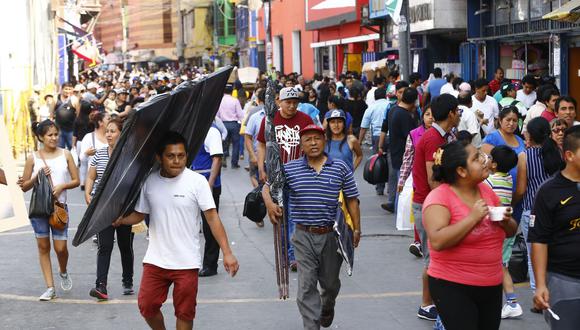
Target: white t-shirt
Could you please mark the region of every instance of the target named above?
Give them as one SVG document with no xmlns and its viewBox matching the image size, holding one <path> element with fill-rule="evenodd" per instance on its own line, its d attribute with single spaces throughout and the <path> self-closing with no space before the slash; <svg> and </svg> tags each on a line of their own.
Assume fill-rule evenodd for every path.
<svg viewBox="0 0 580 330">
<path fill-rule="evenodd" d="M 375 102 L 375 98 L 374 93 L 377 88 L 378 87 L 374 86 L 368 91 L 366 98 L 366 102 L 367 106 L 369 106 Z"/>
<path fill-rule="evenodd" d="M 472 144 L 477 147 L 481 144 L 480 126 L 476 116 L 472 110 L 472 109 L 462 105 L 459 105 L 459 109 L 461 110 L 461 117 L 460 122 L 458 126 L 459 131 L 465 130 L 472 134 L 473 138 L 472 140 Z"/>
<path fill-rule="evenodd" d="M 221 134 L 218 129 L 212 126 L 209 130 L 204 141 L 204 148 L 211 156 L 221 154 L 223 154 L 223 146 L 221 136 Z"/>
<path fill-rule="evenodd" d="M 87 160 L 89 165 L 92 160 L 93 156 L 87 156 L 85 152 L 92 147 L 96 150 L 95 151 L 108 146 L 108 142 L 99 140 L 95 132 L 92 132 L 85 135 L 82 140 L 79 155 L 80 160 L 83 161 Z"/>
<path fill-rule="evenodd" d="M 166 178 L 161 176 L 159 171 L 150 174 L 143 187 L 135 211 L 150 215 L 149 232 L 149 244 L 143 262 L 155 265 L 161 268 L 174 270 L 187 269 L 199 269 L 201 265 L 201 258 L 199 237 L 201 218 L 200 212 L 216 208 L 210 188 L 205 177 L 186 168 L 180 175 L 174 178 Z"/>
<path fill-rule="evenodd" d="M 440 91 L 440 95 L 445 94 L 452 94 L 453 96 L 454 89 L 452 83 L 450 83 L 448 82 L 441 87 Z"/>
<path fill-rule="evenodd" d="M 486 94 L 486 99 L 481 103 L 473 94 L 472 99 L 472 109 L 474 113 L 479 110 L 484 113 L 484 119 L 488 119 L 488 124 L 482 126 L 485 133 L 488 134 L 496 130 L 494 126 L 494 121 L 499 115 L 499 109 L 497 101 L 492 97 Z"/>
<path fill-rule="evenodd" d="M 523 89 L 519 89 L 521 90 L 518 90 L 516 96 L 516 100 L 517 100 L 523 103 L 527 109 L 528 109 L 533 106 L 537 98 L 536 92 L 534 91 L 528 95 L 526 95 L 523 91 Z"/>
</svg>

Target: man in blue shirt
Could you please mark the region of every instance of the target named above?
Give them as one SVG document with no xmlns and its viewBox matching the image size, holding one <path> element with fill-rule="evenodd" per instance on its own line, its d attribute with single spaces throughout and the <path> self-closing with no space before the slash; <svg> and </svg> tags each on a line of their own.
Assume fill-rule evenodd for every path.
<svg viewBox="0 0 580 330">
<path fill-rule="evenodd" d="M 353 245 L 357 248 L 360 238 L 360 211 L 358 201 L 359 194 L 352 172 L 347 164 L 340 160 L 333 160 L 324 153 L 325 141 L 324 130 L 312 123 L 300 131 L 300 143 L 305 156 L 285 164 L 286 185 L 289 192 L 289 220 L 295 223 L 296 229 L 292 238 L 298 269 L 298 283 L 297 304 L 303 319 L 304 329 L 317 329 L 330 326 L 333 322 L 335 301 L 340 289 L 339 273 L 343 258 L 337 251 L 338 247 L 337 238 L 333 228 L 337 213 L 339 192 L 343 191 L 347 207 L 353 221 Z M 272 202 L 269 188 L 266 184 L 263 194 L 271 222 L 276 224 L 282 216 L 282 209 Z M 318 290 L 318 283 L 322 289 L 322 294 Z"/>
<path fill-rule="evenodd" d="M 359 136 L 359 141 L 363 142 L 367 129 L 370 128 L 372 135 L 372 147 L 373 153 L 377 153 L 379 148 L 379 141 L 383 122 L 386 117 L 386 112 L 390 102 L 386 98 L 386 90 L 383 88 L 377 88 L 375 91 L 375 102 L 373 103 L 366 109 L 362 119 Z M 376 191 L 379 196 L 384 194 L 385 183 L 375 185 Z"/>
<path fill-rule="evenodd" d="M 210 186 L 217 211 L 219 212 L 219 198 L 221 194 L 221 169 L 223 153 L 223 149 L 221 135 L 218 129 L 212 125 L 209 130 L 204 141 L 204 145 L 201 147 L 193 161 L 191 167 L 192 170 L 206 177 Z M 217 268 L 220 248 L 216 240 L 212 234 L 208 223 L 202 211 L 203 232 L 205 240 L 205 244 L 203 260 L 203 266 L 198 275 L 200 277 L 204 277 L 217 275 Z"/>
<path fill-rule="evenodd" d="M 432 102 L 435 98 L 439 97 L 440 93 L 441 87 L 447 83 L 446 79 L 442 78 L 442 72 L 441 68 L 435 68 L 433 72 L 435 79 L 430 80 L 428 84 L 427 91 L 424 98 L 426 102 L 423 104 L 428 104 Z"/>
</svg>

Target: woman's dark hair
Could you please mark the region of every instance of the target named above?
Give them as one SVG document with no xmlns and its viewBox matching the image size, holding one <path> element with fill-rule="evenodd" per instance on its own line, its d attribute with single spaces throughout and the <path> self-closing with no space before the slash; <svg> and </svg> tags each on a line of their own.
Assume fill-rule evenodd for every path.
<svg viewBox="0 0 580 330">
<path fill-rule="evenodd" d="M 520 115 L 519 111 L 517 107 L 512 105 L 510 105 L 502 108 L 499 113 L 499 121 L 503 120 L 506 117 L 511 113 L 515 113 L 519 120 L 520 116 Z"/>
<path fill-rule="evenodd" d="M 518 161 L 518 157 L 513 149 L 506 145 L 500 145 L 495 147 L 494 147 L 490 153 L 494 162 L 497 164 L 497 171 L 504 173 L 508 172 L 517 165 Z"/>
<path fill-rule="evenodd" d="M 457 172 L 457 167 L 466 167 L 467 165 L 468 153 L 466 149 L 467 144 L 462 141 L 455 141 L 439 147 L 442 151 L 440 164 L 434 164 L 432 168 L 433 170 L 433 180 L 444 183 L 452 184 L 456 182 L 458 177 Z"/>
<path fill-rule="evenodd" d="M 531 140 L 536 144 L 541 145 L 542 162 L 546 172 L 551 175 L 562 168 L 563 162 L 557 145 L 551 137 L 551 128 L 549 123 L 544 117 L 536 117 L 529 122 L 527 126 L 527 131 Z"/>
<path fill-rule="evenodd" d="M 330 118 L 327 120 L 327 124 L 325 132 L 326 138 L 327 139 L 325 148 L 327 152 L 330 150 L 330 144 L 332 140 L 332 131 L 330 127 L 330 120 L 334 119 L 336 118 Z M 340 151 L 342 151 L 342 147 L 346 142 L 348 137 L 347 130 L 346 122 L 347 121 L 342 118 L 337 118 L 342 120 L 343 122 L 343 128 L 342 132 L 344 135 L 344 137 L 340 143 L 339 148 Z"/>
<path fill-rule="evenodd" d="M 180 133 L 173 131 L 168 131 L 162 138 L 159 143 L 157 147 L 156 154 L 161 158 L 165 150 L 168 145 L 173 145 L 182 144 L 184 147 L 187 154 L 188 150 L 188 145 L 186 140 Z"/>
<path fill-rule="evenodd" d="M 45 120 L 41 122 L 33 122 L 31 126 L 32 130 L 32 131 L 36 137 L 40 142 L 42 142 L 42 138 L 48 131 L 51 127 L 53 127 L 58 130 L 59 130 L 55 123 L 52 121 L 48 119 Z"/>
<path fill-rule="evenodd" d="M 424 118 L 426 113 L 427 113 L 427 111 L 431 109 L 431 105 L 429 104 L 428 104 L 424 106 L 424 109 L 422 109 L 421 116 L 421 125 L 425 126 Z M 433 115 L 432 113 L 431 115 Z"/>
<path fill-rule="evenodd" d="M 117 117 L 113 118 L 112 117 L 107 125 L 111 124 L 115 124 L 116 126 L 119 131 L 122 131 L 123 125 L 123 123 L 121 119 Z"/>
<path fill-rule="evenodd" d="M 94 111 L 89 114 L 89 118 L 90 122 L 94 125 L 95 129 L 97 129 L 100 127 L 99 122 L 103 121 L 103 120 L 106 115 L 106 113 L 104 112 L 98 111 Z"/>
</svg>

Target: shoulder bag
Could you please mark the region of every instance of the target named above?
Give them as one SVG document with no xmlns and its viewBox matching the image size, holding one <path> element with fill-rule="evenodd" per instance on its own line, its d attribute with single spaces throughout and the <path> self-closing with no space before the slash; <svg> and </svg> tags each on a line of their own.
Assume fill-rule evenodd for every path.
<svg viewBox="0 0 580 330">
<path fill-rule="evenodd" d="M 63 203 L 59 202 L 57 198 L 53 196 L 52 200 L 53 202 L 53 212 L 49 218 L 49 223 L 52 228 L 59 230 L 64 230 L 68 222 L 68 213 Z M 48 177 L 50 182 L 51 190 L 54 190 L 54 186 L 50 174 Z M 45 166 L 49 167 L 48 166 L 43 155 L 41 151 L 38 152 L 44 162 Z"/>
</svg>

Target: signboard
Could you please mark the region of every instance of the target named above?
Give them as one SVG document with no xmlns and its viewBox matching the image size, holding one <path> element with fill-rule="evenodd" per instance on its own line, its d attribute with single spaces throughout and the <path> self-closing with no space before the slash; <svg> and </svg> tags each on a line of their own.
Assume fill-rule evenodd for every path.
<svg viewBox="0 0 580 330">
<path fill-rule="evenodd" d="M 396 21 L 398 20 L 403 2 L 403 0 L 369 0 L 369 18 L 378 18 L 383 17 L 390 16 Z"/>
<path fill-rule="evenodd" d="M 346 23 L 357 21 L 357 13 L 356 0 L 306 0 L 306 30 L 313 30 L 327 27 L 340 25 Z"/>
<path fill-rule="evenodd" d="M 361 72 L 362 70 L 362 54 L 347 54 L 347 69 L 348 71 L 352 71 Z"/>
</svg>

